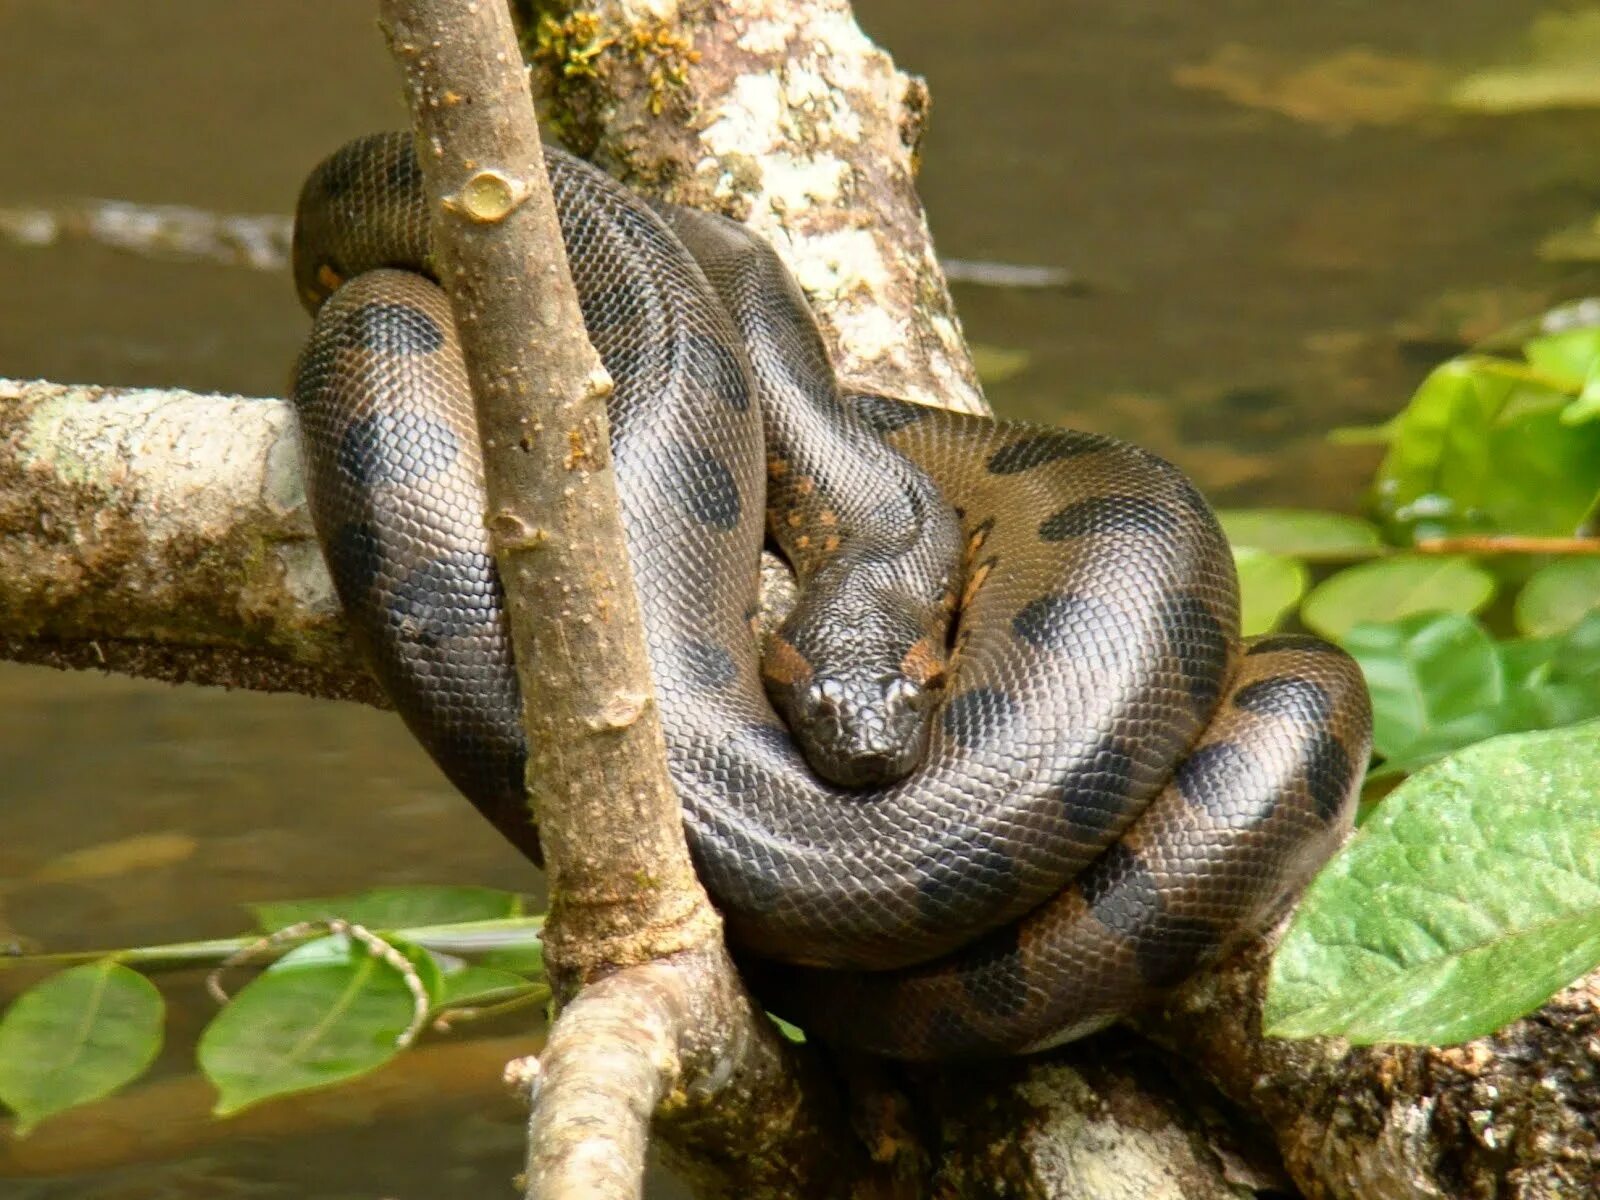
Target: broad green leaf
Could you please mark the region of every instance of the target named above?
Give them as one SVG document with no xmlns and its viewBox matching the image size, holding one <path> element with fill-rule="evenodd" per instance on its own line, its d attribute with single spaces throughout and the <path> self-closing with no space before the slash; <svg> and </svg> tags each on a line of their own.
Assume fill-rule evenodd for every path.
<svg viewBox="0 0 1600 1200">
<path fill-rule="evenodd" d="M 1240 618 L 1242 634 L 1249 636 L 1271 632 L 1295 608 L 1309 585 L 1310 575 L 1307 566 L 1297 559 L 1246 547 L 1235 547 L 1233 554 L 1239 578 L 1241 607 Z"/>
<path fill-rule="evenodd" d="M 332 934 L 297 946 L 266 967 L 266 973 L 296 969 L 309 965 L 330 964 L 348 965 L 352 960 L 352 939 L 344 934 Z M 435 953 L 388 934 L 384 940 L 410 963 L 431 998 L 443 993 L 444 972 Z"/>
<path fill-rule="evenodd" d="M 322 1087 L 365 1074 L 387 1063 L 399 1052 L 398 1040 L 414 1018 L 414 999 L 400 974 L 357 943 L 349 943 L 343 960 L 323 960 L 318 952 L 307 951 L 306 961 L 283 960 L 242 988 L 207 1027 L 199 1042 L 198 1064 L 220 1093 L 214 1112 L 226 1116 L 266 1099 Z"/>
<path fill-rule="evenodd" d="M 1571 393 L 1552 386 L 1530 368 L 1502 359 L 1458 359 L 1434 370 L 1396 420 L 1389 450 L 1377 476 L 1375 496 L 1379 509 L 1398 534 L 1413 537 L 1484 533 L 1566 536 L 1578 528 L 1600 492 L 1600 422 L 1566 423 L 1562 414 L 1572 403 Z"/>
<path fill-rule="evenodd" d="M 0 1021 L 0 1099 L 16 1113 L 19 1134 L 25 1134 L 46 1117 L 105 1096 L 144 1073 L 161 1049 L 164 1004 L 157 988 L 137 972 L 108 959 L 54 974 L 18 997 Z"/>
<path fill-rule="evenodd" d="M 1219 511 L 1217 515 L 1230 542 L 1236 549 L 1247 548 L 1305 559 L 1336 559 L 1370 556 L 1383 550 L 1378 529 L 1365 520 L 1336 513 L 1298 509 L 1237 509 Z"/>
<path fill-rule="evenodd" d="M 1484 1035 L 1535 1009 L 1559 989 L 1600 963 L 1600 723 L 1504 737 L 1469 748 L 1415 775 L 1390 794 L 1307 892 L 1273 963 L 1265 1009 L 1265 1029 L 1274 1036 L 1343 1036 L 1355 1041 L 1451 1044 Z"/>
<path fill-rule="evenodd" d="M 544 971 L 542 933 L 545 916 L 541 914 L 509 919 L 432 927 L 416 927 L 402 931 L 407 939 L 436 951 L 466 958 L 480 966 L 493 967 L 529 976 L 541 976 Z"/>
<path fill-rule="evenodd" d="M 545 991 L 544 985 L 512 972 L 477 966 L 469 965 L 445 975 L 437 1003 L 438 1008 L 468 1007 L 496 1003 L 535 991 Z"/>
<path fill-rule="evenodd" d="M 1538 637 L 1560 634 L 1574 627 L 1589 613 L 1600 608 L 1600 557 L 1576 557 L 1553 562 L 1543 567 L 1527 582 L 1517 598 L 1514 611 L 1517 628 L 1525 634 Z"/>
<path fill-rule="evenodd" d="M 382 887 L 344 896 L 255 904 L 251 908 L 260 929 L 271 932 L 302 922 L 319 922 L 334 917 L 375 930 L 390 930 L 521 916 L 523 902 L 519 895 L 485 887 L 416 885 L 405 887 Z"/>
<path fill-rule="evenodd" d="M 1423 613 L 1390 623 L 1363 623 L 1348 631 L 1342 643 L 1362 667 L 1373 703 L 1374 747 L 1391 769 L 1405 769 L 1443 753 L 1504 731 L 1498 712 L 1506 694 L 1501 657 L 1494 641 L 1473 618 L 1455 613 Z"/>
<path fill-rule="evenodd" d="M 1302 619 L 1311 629 L 1335 641 L 1359 623 L 1392 621 L 1421 612 L 1475 613 L 1493 597 L 1496 586 L 1494 578 L 1467 558 L 1447 556 L 1398 555 L 1345 569 L 1317 585 L 1302 605 Z"/>
<path fill-rule="evenodd" d="M 1584 387 L 1577 398 L 1563 408 L 1560 414 L 1560 420 L 1563 425 L 1571 426 L 1593 421 L 1600 417 L 1600 374 L 1596 374 Z"/>
<path fill-rule="evenodd" d="M 1600 366 L 1600 329 L 1589 327 L 1563 331 L 1531 339 L 1523 345 L 1523 353 L 1532 367 L 1551 378 L 1554 382 L 1572 392 L 1580 391 Z"/>
</svg>

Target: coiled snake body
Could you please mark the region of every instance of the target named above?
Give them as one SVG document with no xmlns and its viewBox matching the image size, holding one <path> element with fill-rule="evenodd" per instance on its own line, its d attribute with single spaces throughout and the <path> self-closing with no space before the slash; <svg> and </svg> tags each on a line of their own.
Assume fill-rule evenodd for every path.
<svg viewBox="0 0 1600 1200">
<path fill-rule="evenodd" d="M 547 150 L 550 175 L 588 331 L 617 386 L 610 407 L 617 480 L 672 772 L 697 865 L 769 1005 L 821 1037 L 899 1058 L 935 1058 L 1036 1050 L 1096 1028 L 1161 992 L 1262 924 L 1325 858 L 1345 831 L 1368 751 L 1370 717 L 1359 672 L 1339 650 L 1310 638 L 1237 639 L 1237 583 L 1227 545 L 1197 489 L 1161 459 L 1103 436 L 966 417 L 880 397 L 841 398 L 805 302 L 768 247 L 723 219 L 646 203 L 586 164 Z M 427 216 L 408 138 L 383 134 L 348 145 L 316 169 L 302 194 L 295 245 L 296 279 L 317 320 L 294 379 L 314 517 L 340 597 L 383 683 L 412 730 L 478 808 L 533 857 L 538 843 L 524 806 L 517 690 L 488 542 L 471 402 L 445 296 L 428 278 Z M 774 639 L 762 664 L 752 630 L 764 527 L 769 524 L 821 608 Z M 822 742 L 843 739 L 829 774 L 853 782 L 894 779 L 908 768 L 890 746 L 919 716 L 928 717 L 925 754 L 903 779 L 847 789 L 817 776 L 775 714 L 766 687 Z M 863 687 L 890 716 L 850 738 L 837 715 Z M 943 617 L 962 597 L 946 677 Z"/>
</svg>

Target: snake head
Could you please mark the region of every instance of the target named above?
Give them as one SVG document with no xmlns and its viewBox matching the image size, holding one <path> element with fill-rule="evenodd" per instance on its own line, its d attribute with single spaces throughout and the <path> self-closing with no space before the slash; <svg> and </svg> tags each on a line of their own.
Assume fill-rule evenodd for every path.
<svg viewBox="0 0 1600 1200">
<path fill-rule="evenodd" d="M 813 675 L 804 685 L 773 695 L 811 767 L 818 775 L 838 785 L 854 788 L 881 786 L 903 779 L 924 758 L 929 734 L 929 717 L 936 692 L 898 673 L 884 674 L 872 668 Z"/>
</svg>

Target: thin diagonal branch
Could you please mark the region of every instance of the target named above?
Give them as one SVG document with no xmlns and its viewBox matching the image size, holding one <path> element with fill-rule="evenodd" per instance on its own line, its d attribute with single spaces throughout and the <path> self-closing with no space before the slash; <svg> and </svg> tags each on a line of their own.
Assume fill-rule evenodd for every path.
<svg viewBox="0 0 1600 1200">
<path fill-rule="evenodd" d="M 605 405 L 610 383 L 585 333 L 545 172 L 534 113 L 508 12 L 499 0 L 463 6 L 453 0 L 380 0 L 383 24 L 407 85 L 444 288 L 450 296 L 474 392 L 485 465 L 490 530 L 506 598 L 524 705 L 529 763 L 552 897 L 545 947 L 557 993 L 575 1001 L 556 1023 L 530 1116 L 528 1197 L 638 1196 L 649 1117 L 664 1096 L 699 1121 L 677 1125 L 686 1144 L 740 1146 L 713 1186 L 731 1195 L 781 1195 L 797 1184 L 839 1195 L 866 1165 L 817 1076 L 803 1075 L 773 1027 L 748 1000 L 720 941 L 721 925 L 693 871 L 669 774 L 615 486 Z"/>
</svg>

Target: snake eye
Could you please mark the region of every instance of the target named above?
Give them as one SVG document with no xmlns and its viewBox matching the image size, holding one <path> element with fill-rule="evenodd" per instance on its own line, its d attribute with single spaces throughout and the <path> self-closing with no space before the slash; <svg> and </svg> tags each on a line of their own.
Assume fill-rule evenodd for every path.
<svg viewBox="0 0 1600 1200">
<path fill-rule="evenodd" d="M 914 709 L 926 700 L 926 690 L 903 676 L 896 676 L 887 683 L 884 693 L 886 709 L 891 714 L 901 709 Z"/>
<path fill-rule="evenodd" d="M 807 708 L 817 717 L 837 717 L 844 702 L 844 688 L 840 682 L 830 677 L 815 681 L 807 690 L 804 697 Z"/>
</svg>

